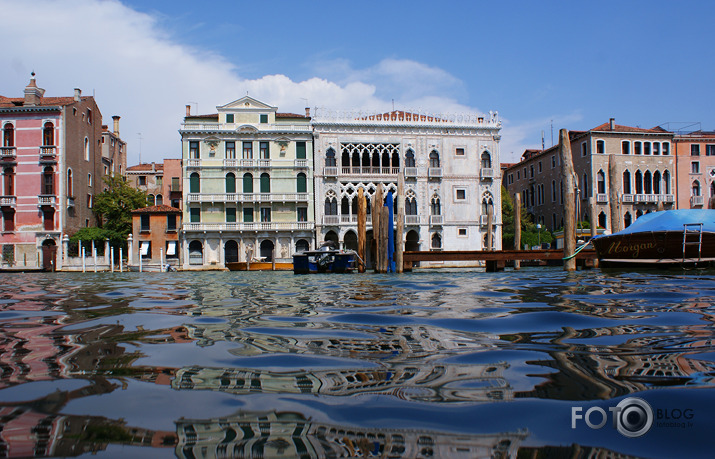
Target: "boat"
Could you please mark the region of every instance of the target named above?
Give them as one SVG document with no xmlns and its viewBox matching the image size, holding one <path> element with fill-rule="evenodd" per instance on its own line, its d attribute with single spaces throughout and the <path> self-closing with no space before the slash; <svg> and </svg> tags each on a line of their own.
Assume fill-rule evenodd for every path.
<svg viewBox="0 0 715 459">
<path fill-rule="evenodd" d="M 325 242 L 318 250 L 301 252 L 293 255 L 293 268 L 294 274 L 329 273 L 349 273 L 355 270 L 357 254 L 353 251 L 346 251 L 338 250 L 332 242 Z"/>
<path fill-rule="evenodd" d="M 655 212 L 646 214 L 638 218 L 632 225 L 621 231 L 608 235 L 601 235 L 591 239 L 599 260 L 599 266 L 605 268 L 625 268 L 639 266 L 661 267 L 684 266 L 703 266 L 712 265 L 715 261 L 715 210 L 705 209 L 682 209 Z"/>
</svg>

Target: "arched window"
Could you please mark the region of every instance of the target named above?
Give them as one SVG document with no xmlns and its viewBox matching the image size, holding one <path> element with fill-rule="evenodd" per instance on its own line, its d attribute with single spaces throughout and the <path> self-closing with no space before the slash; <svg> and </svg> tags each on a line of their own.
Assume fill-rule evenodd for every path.
<svg viewBox="0 0 715 459">
<path fill-rule="evenodd" d="M 493 206 L 493 198 L 491 194 L 492 193 L 485 193 L 485 194 L 482 199 L 482 207 L 481 211 L 482 215 L 488 215 L 490 206 Z"/>
<path fill-rule="evenodd" d="M 488 151 L 484 151 L 481 156 L 481 167 L 484 168 L 491 168 L 492 166 L 490 153 Z"/>
<path fill-rule="evenodd" d="M 642 174 L 640 170 L 637 170 L 635 176 L 635 186 L 636 194 L 643 194 L 643 178 Z"/>
<path fill-rule="evenodd" d="M 155 197 L 153 194 L 149 194 L 147 197 L 147 201 L 149 206 L 154 206 L 155 204 Z"/>
<path fill-rule="evenodd" d="M 43 129 L 43 146 L 54 146 L 54 125 L 50 122 L 45 122 Z"/>
<path fill-rule="evenodd" d="M 4 196 L 14 196 L 15 192 L 14 191 L 14 169 L 11 167 L 6 167 L 3 172 L 4 186 Z"/>
<path fill-rule="evenodd" d="M 86 161 L 89 161 L 90 159 L 89 148 L 89 139 L 86 137 L 85 136 L 84 143 L 84 156 Z"/>
<path fill-rule="evenodd" d="M 156 205 L 158 206 L 163 205 L 163 196 L 161 194 L 157 194 L 156 197 Z"/>
<path fill-rule="evenodd" d="M 253 178 L 252 174 L 248 173 L 243 174 L 243 193 L 253 193 Z"/>
<path fill-rule="evenodd" d="M 626 194 L 631 194 L 632 189 L 631 188 L 631 175 L 629 171 L 625 170 L 623 173 L 623 193 Z"/>
<path fill-rule="evenodd" d="M 399 168 L 399 156 L 397 152 L 394 152 L 392 155 L 392 162 L 391 167 L 394 168 Z"/>
<path fill-rule="evenodd" d="M 650 171 L 646 171 L 644 175 L 644 190 L 645 194 L 651 194 L 652 192 L 652 175 Z"/>
<path fill-rule="evenodd" d="M 668 170 L 664 170 L 662 178 L 664 187 L 664 193 L 666 194 L 670 194 L 671 192 L 670 174 Z"/>
<path fill-rule="evenodd" d="M 582 198 L 588 198 L 589 194 L 588 175 L 589 174 L 584 173 L 583 178 Z M 532 204 L 533 206 L 533 201 Z"/>
<path fill-rule="evenodd" d="M 439 249 L 443 246 L 442 245 L 441 237 L 439 233 L 434 233 L 431 239 L 431 248 L 434 249 Z"/>
<path fill-rule="evenodd" d="M 692 184 L 692 196 L 701 196 L 701 190 L 700 183 L 698 180 L 694 180 Z"/>
<path fill-rule="evenodd" d="M 439 168 L 440 166 L 439 154 L 436 150 L 432 150 L 429 155 L 430 168 Z"/>
<path fill-rule="evenodd" d="M 337 199 L 334 197 L 327 197 L 325 201 L 325 215 L 338 215 L 337 208 Z"/>
<path fill-rule="evenodd" d="M 597 174 L 597 185 L 598 193 L 602 194 L 606 193 L 605 178 L 605 174 L 601 169 Z"/>
<path fill-rule="evenodd" d="M 624 225 L 626 228 L 630 226 L 632 222 L 632 217 L 630 212 L 626 212 L 624 216 Z"/>
<path fill-rule="evenodd" d="M 297 193 L 306 193 L 307 191 L 307 179 L 306 174 L 300 172 L 297 176 Z"/>
<path fill-rule="evenodd" d="M 6 123 L 3 127 L 3 147 L 11 147 L 15 146 L 14 137 L 14 125 L 11 123 Z"/>
<path fill-rule="evenodd" d="M 325 166 L 328 167 L 336 167 L 336 160 L 335 151 L 333 148 L 329 148 L 326 153 Z"/>
<path fill-rule="evenodd" d="M 598 226 L 602 228 L 606 228 L 607 226 L 607 219 L 606 215 L 603 211 L 599 213 L 598 218 Z"/>
<path fill-rule="evenodd" d="M 309 250 L 309 244 L 307 240 L 303 239 L 299 239 L 296 243 L 296 252 L 299 253 L 304 252 Z"/>
<path fill-rule="evenodd" d="M 417 215 L 417 203 L 416 198 L 412 197 L 406 199 L 405 204 L 405 214 L 408 215 Z"/>
<path fill-rule="evenodd" d="M 262 173 L 260 177 L 260 192 L 263 193 L 270 193 L 270 177 L 268 173 Z"/>
<path fill-rule="evenodd" d="M 630 141 L 624 140 L 626 141 L 622 141 L 622 154 L 630 154 Z"/>
<path fill-rule="evenodd" d="M 344 196 L 341 200 L 341 215 L 349 215 L 350 213 L 350 204 L 348 198 Z"/>
<path fill-rule="evenodd" d="M 192 193 L 200 193 L 200 177 L 198 173 L 195 172 L 190 175 L 190 187 L 189 192 Z"/>
<path fill-rule="evenodd" d="M 342 153 L 341 158 L 341 166 L 347 169 L 350 165 L 350 156 L 348 151 L 344 150 Z"/>
<path fill-rule="evenodd" d="M 661 175 L 659 171 L 655 171 L 653 175 L 653 193 L 656 194 L 660 194 L 661 192 Z"/>
<path fill-rule="evenodd" d="M 441 215 L 441 203 L 439 197 L 436 196 L 432 198 L 431 203 L 431 215 Z"/>
<path fill-rule="evenodd" d="M 416 167 L 415 157 L 413 149 L 409 149 L 406 154 L 405 157 L 405 167 L 412 167 L 412 168 Z"/>
<path fill-rule="evenodd" d="M 236 193 L 236 178 L 234 173 L 228 172 L 230 173 L 226 174 L 225 181 L 225 185 L 226 193 Z"/>
<path fill-rule="evenodd" d="M 67 175 L 67 196 L 70 197 L 74 197 L 73 188 L 73 183 L 72 170 L 68 168 Z"/>
<path fill-rule="evenodd" d="M 54 188 L 54 172 L 52 167 L 48 166 L 44 168 L 43 175 L 43 194 L 48 195 L 55 195 Z"/>
<path fill-rule="evenodd" d="M 190 242 L 189 247 L 189 263 L 192 265 L 203 265 L 203 249 L 202 244 L 199 240 L 195 240 Z"/>
</svg>

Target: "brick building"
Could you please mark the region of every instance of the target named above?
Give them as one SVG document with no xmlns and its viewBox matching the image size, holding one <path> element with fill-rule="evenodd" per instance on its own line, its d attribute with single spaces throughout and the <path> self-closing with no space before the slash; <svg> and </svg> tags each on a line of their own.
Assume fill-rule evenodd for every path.
<svg viewBox="0 0 715 459">
<path fill-rule="evenodd" d="M 679 209 L 698 208 L 715 208 L 711 200 L 715 195 L 715 131 L 705 132 L 701 130 L 687 134 L 676 135 L 674 139 L 677 177 L 677 204 Z"/>
<path fill-rule="evenodd" d="M 180 266 L 179 231 L 181 227 L 181 209 L 163 205 L 144 207 L 132 211 L 132 243 L 129 247 L 128 262 L 131 269 L 138 267 L 140 258 L 143 270 L 150 270 L 159 271 L 161 266 L 169 264 L 175 269 Z"/>
<path fill-rule="evenodd" d="M 150 205 L 169 205 L 174 208 L 183 209 L 182 196 L 182 159 L 166 159 L 161 163 L 140 164 L 126 168 L 126 177 L 129 185 L 139 190 L 146 192 Z"/>
</svg>

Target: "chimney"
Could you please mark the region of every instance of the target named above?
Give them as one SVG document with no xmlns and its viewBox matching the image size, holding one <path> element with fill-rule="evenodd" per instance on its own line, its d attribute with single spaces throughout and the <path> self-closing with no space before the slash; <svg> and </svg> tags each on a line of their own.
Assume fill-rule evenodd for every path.
<svg viewBox="0 0 715 459">
<path fill-rule="evenodd" d="M 24 91 L 24 106 L 34 106 L 39 105 L 42 97 L 43 97 L 45 90 L 37 87 L 35 78 L 35 74 L 33 71 L 31 74 L 31 79 Z"/>
<path fill-rule="evenodd" d="M 78 102 L 81 100 L 81 89 L 77 88 L 74 88 L 74 100 Z"/>
<path fill-rule="evenodd" d="M 120 137 L 119 132 L 119 124 L 120 116 L 116 115 L 115 114 L 112 118 L 114 123 L 113 128 L 113 133 L 116 137 Z"/>
<path fill-rule="evenodd" d="M 610 118 L 609 122 L 609 126 L 611 131 L 615 130 L 615 120 L 614 118 Z"/>
<path fill-rule="evenodd" d="M 190 110 L 191 106 L 190 105 L 186 105 L 186 117 L 191 116 Z"/>
<path fill-rule="evenodd" d="M 310 109 L 309 107 L 305 107 L 305 115 L 306 117 L 310 117 Z"/>
</svg>

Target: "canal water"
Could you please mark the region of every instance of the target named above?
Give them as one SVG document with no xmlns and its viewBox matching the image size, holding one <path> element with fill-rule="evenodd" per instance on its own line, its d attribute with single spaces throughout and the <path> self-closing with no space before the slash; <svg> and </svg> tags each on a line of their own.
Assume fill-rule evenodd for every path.
<svg viewBox="0 0 715 459">
<path fill-rule="evenodd" d="M 707 271 L 632 273 L 607 273 L 596 270 L 565 273 L 560 268 L 527 268 L 518 272 L 424 271 L 395 275 L 358 274 L 296 276 L 286 272 L 111 273 L 0 274 L 0 456 L 211 457 L 575 457 L 611 453 L 647 457 L 712 457 L 715 398 L 715 351 L 714 347 L 715 275 Z"/>
</svg>

